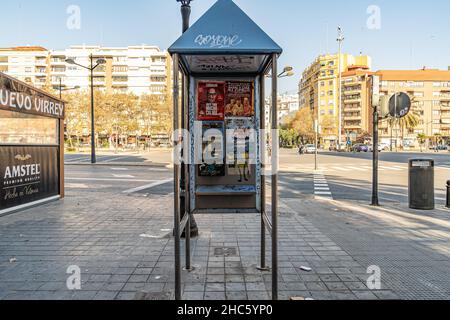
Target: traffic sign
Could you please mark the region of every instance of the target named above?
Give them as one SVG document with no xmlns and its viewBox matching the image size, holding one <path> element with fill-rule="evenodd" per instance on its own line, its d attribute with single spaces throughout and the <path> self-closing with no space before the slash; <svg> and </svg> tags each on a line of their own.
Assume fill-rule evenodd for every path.
<svg viewBox="0 0 450 320">
<path fill-rule="evenodd" d="M 405 116 L 409 113 L 411 106 L 411 100 L 409 96 L 405 93 L 402 92 L 394 94 L 390 99 L 389 102 L 389 113 L 392 117 L 401 118 Z"/>
</svg>

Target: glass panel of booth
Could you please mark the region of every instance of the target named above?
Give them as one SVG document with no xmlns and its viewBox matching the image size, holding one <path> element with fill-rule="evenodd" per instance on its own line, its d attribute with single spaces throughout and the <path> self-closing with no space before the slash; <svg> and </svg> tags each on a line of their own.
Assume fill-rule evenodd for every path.
<svg viewBox="0 0 450 320">
<path fill-rule="evenodd" d="M 28 114 L 5 110 L 0 110 L 0 145 L 52 145 L 57 146 L 59 143 L 59 120 L 57 119 Z"/>
</svg>

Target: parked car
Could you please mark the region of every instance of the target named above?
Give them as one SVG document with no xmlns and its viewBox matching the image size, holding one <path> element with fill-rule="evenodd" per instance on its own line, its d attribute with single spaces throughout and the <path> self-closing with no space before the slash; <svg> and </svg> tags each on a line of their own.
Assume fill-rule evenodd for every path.
<svg viewBox="0 0 450 320">
<path fill-rule="evenodd" d="M 312 144 L 307 144 L 309 145 L 305 145 L 304 152 L 307 154 L 312 154 L 316 152 L 316 146 Z"/>
<path fill-rule="evenodd" d="M 354 146 L 353 144 L 352 150 L 355 152 L 367 152 L 369 151 L 369 147 L 367 145 L 363 144 L 355 144 Z"/>
<path fill-rule="evenodd" d="M 447 145 L 438 145 L 437 149 L 439 150 L 446 151 L 449 149 Z"/>
</svg>

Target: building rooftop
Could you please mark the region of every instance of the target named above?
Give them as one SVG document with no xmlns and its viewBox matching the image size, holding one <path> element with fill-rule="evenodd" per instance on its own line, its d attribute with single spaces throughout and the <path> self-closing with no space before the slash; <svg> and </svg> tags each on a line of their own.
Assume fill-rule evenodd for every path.
<svg viewBox="0 0 450 320">
<path fill-rule="evenodd" d="M 45 48 L 40 46 L 18 46 L 18 47 L 0 48 L 0 51 L 34 51 L 32 52 L 39 51 L 49 51 Z"/>
<path fill-rule="evenodd" d="M 380 76 L 383 81 L 450 81 L 450 70 L 425 69 L 419 70 L 380 70 L 375 73 Z"/>
</svg>

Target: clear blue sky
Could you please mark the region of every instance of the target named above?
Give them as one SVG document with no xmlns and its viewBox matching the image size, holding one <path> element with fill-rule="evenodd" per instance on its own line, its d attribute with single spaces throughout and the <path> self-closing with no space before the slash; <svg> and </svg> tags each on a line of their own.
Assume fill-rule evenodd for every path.
<svg viewBox="0 0 450 320">
<path fill-rule="evenodd" d="M 329 0 L 304 1 L 296 0 L 236 0 L 234 1 L 285 49 L 280 64 L 294 66 L 296 73 L 296 77 L 281 80 L 280 91 L 295 90 L 302 70 L 320 53 L 337 51 L 336 34 L 336 25 L 341 25 L 345 33 L 344 51 L 354 54 L 368 54 L 372 56 L 374 69 L 399 69 L 420 68 L 424 66 L 445 69 L 450 65 L 450 0 L 415 1 L 407 0 L 347 0 L 343 1 Z M 38 45 L 53 49 L 62 49 L 75 44 L 101 44 L 107 46 L 122 46 L 144 44 L 153 44 L 165 49 L 180 35 L 180 22 L 179 4 L 174 0 L 39 0 L 2 1 L 2 16 L 0 20 L 0 47 L 23 45 Z M 67 6 L 77 4 L 81 9 L 81 30 L 66 29 L 67 13 Z M 381 10 L 381 30 L 368 30 L 366 22 L 370 15 L 365 12 L 370 5 L 377 5 Z M 193 12 L 191 21 L 196 21 L 216 0 L 196 0 L 191 3 Z"/>
</svg>

